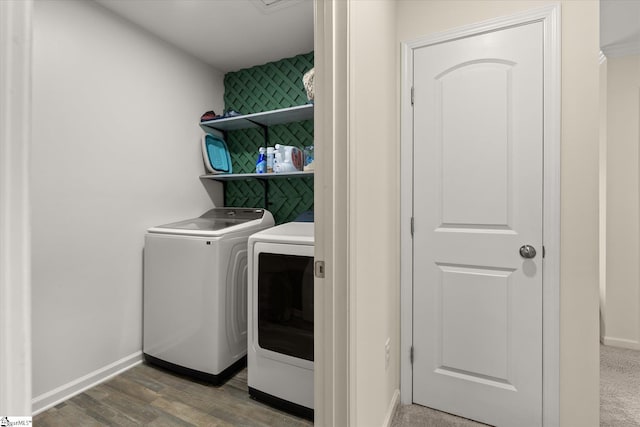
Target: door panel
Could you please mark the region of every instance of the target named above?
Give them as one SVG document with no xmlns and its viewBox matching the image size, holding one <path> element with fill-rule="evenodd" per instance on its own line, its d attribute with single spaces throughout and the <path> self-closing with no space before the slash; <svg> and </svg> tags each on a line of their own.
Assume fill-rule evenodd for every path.
<svg viewBox="0 0 640 427">
<path fill-rule="evenodd" d="M 500 381 L 508 381 L 508 359 L 509 281 L 512 271 L 483 269 L 446 265 L 439 265 L 441 270 L 440 289 L 442 300 L 442 310 L 440 318 L 440 337 L 442 352 L 441 369 L 469 375 L 475 374 Z M 473 354 L 466 351 L 470 348 L 477 349 Z M 463 318 L 460 313 L 466 314 Z"/>
<path fill-rule="evenodd" d="M 542 23 L 533 23 L 416 49 L 414 53 L 414 324 L 414 359 L 413 390 L 414 402 L 494 425 L 542 425 L 542 262 L 543 32 Z M 539 253 L 534 259 L 523 259 L 518 249 L 525 244 L 533 245 Z"/>
<path fill-rule="evenodd" d="M 509 145 L 508 133 L 509 75 L 510 67 L 500 63 L 472 62 L 445 72 L 435 78 L 436 99 L 442 116 L 437 124 L 442 155 L 442 224 L 487 225 L 506 226 L 508 222 L 509 202 L 507 183 L 508 167 L 507 154 Z M 490 162 L 483 163 L 473 161 L 484 156 L 491 158 Z M 468 117 L 475 117 L 474 121 L 469 124 Z"/>
</svg>

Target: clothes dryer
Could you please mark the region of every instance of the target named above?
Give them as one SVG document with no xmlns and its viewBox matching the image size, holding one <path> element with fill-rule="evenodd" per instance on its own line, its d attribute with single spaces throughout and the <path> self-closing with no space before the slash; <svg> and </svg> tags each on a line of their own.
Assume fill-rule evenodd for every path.
<svg viewBox="0 0 640 427">
<path fill-rule="evenodd" d="M 314 222 L 293 222 L 274 227 L 252 235 L 249 239 L 249 296 L 248 355 L 247 359 L 249 393 L 253 398 L 312 420 L 314 415 L 314 275 L 313 271 L 314 255 Z"/>
<path fill-rule="evenodd" d="M 144 262 L 143 329 L 143 353 L 147 362 L 217 385 L 222 383 L 246 364 L 247 334 L 247 245 L 249 235 L 274 225 L 274 219 L 269 211 L 261 209 L 231 208 L 215 208 L 196 218 L 150 228 L 145 238 Z"/>
</svg>

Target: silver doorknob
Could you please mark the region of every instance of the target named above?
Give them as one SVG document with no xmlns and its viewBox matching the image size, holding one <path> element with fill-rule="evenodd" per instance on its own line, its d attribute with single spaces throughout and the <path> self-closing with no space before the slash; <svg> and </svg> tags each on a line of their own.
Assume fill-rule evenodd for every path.
<svg viewBox="0 0 640 427">
<path fill-rule="evenodd" d="M 534 258 L 536 255 L 536 251 L 534 247 L 530 245 L 524 245 L 520 247 L 519 252 L 522 257 L 526 259 Z"/>
</svg>

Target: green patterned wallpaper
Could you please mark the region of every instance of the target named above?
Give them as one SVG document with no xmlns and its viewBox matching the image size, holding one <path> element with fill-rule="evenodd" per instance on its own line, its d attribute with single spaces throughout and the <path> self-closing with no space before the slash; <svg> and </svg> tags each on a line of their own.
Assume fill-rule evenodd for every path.
<svg viewBox="0 0 640 427">
<path fill-rule="evenodd" d="M 314 53 L 309 53 L 233 72 L 227 73 L 224 78 L 225 92 L 224 96 L 225 110 L 232 110 L 246 114 L 306 104 L 307 99 L 302 82 L 302 75 L 313 67 Z M 313 177 L 304 178 L 281 178 L 268 180 L 268 193 L 269 205 L 265 207 L 272 212 L 277 224 L 293 220 L 299 213 L 313 209 Z M 231 155 L 234 173 L 255 173 L 255 164 L 259 147 L 264 146 L 264 137 L 261 129 L 244 129 L 228 132 L 226 141 Z M 264 184 L 257 180 L 226 182 L 225 205 L 235 207 L 264 207 Z M 281 144 L 296 146 L 300 148 L 313 144 L 313 120 L 274 126 L 269 128 L 269 145 Z"/>
</svg>

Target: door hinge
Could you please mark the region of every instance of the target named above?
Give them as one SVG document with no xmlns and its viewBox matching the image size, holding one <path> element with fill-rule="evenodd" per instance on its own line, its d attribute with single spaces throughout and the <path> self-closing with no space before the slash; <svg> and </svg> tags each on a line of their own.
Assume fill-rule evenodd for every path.
<svg viewBox="0 0 640 427">
<path fill-rule="evenodd" d="M 320 278 L 324 278 L 325 276 L 325 265 L 324 261 L 315 261 L 314 266 L 314 273 L 315 277 Z"/>
<path fill-rule="evenodd" d="M 411 217 L 410 224 L 410 229 L 411 235 L 413 238 L 414 234 L 414 217 Z"/>
<path fill-rule="evenodd" d="M 413 107 L 414 103 L 414 88 L 412 85 L 411 90 L 411 104 Z"/>
<path fill-rule="evenodd" d="M 545 246 L 542 246 L 542 257 L 545 258 L 546 252 Z"/>
<path fill-rule="evenodd" d="M 414 358 L 414 348 L 415 347 L 411 346 L 410 351 L 410 363 L 413 364 Z"/>
</svg>

